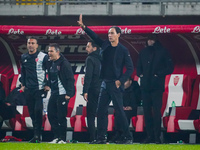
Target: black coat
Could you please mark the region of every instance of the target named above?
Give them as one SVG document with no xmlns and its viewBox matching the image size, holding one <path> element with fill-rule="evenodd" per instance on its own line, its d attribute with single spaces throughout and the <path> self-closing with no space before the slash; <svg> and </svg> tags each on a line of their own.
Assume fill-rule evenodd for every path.
<svg viewBox="0 0 200 150">
<path fill-rule="evenodd" d="M 139 54 L 139 58 L 137 64 L 137 76 L 141 78 L 140 85 L 142 90 L 147 90 L 147 91 L 156 89 L 164 91 L 165 77 L 167 75 L 172 73 L 174 68 L 172 60 L 167 50 L 163 47 L 159 41 L 156 41 L 154 45 L 152 46 L 148 46 L 142 50 L 141 50 Z M 143 75 L 143 77 L 140 76 Z"/>
<path fill-rule="evenodd" d="M 16 88 L 10 93 L 9 94 L 6 98 L 5 101 L 6 103 L 10 103 L 12 105 L 10 106 L 22 105 L 26 105 L 26 101 L 24 92 L 20 92 L 20 88 L 22 87 L 18 87 Z"/>
<path fill-rule="evenodd" d="M 121 88 L 123 89 L 124 84 L 131 75 L 133 71 L 133 65 L 131 57 L 127 48 L 120 43 L 118 43 L 114 57 L 113 63 L 114 67 L 114 72 L 117 79 L 118 80 L 121 82 Z M 104 52 L 109 46 L 111 46 L 111 44 L 109 40 L 102 40 L 98 35 L 88 28 L 86 26 L 85 31 L 95 42 L 97 44 L 102 48 L 101 51 L 102 56 Z M 126 67 L 126 70 L 124 74 L 123 72 L 123 68 Z M 102 75 L 103 67 L 103 66 L 102 65 L 101 73 Z M 102 61 L 104 61 L 103 59 Z"/>
<path fill-rule="evenodd" d="M 83 93 L 88 93 L 88 91 L 89 89 L 96 90 L 100 91 L 100 87 L 101 83 L 100 78 L 100 65 L 101 67 L 100 57 L 99 52 L 100 54 L 100 50 L 99 49 L 89 54 L 87 58 L 85 63 L 86 65 L 86 69 L 85 76 L 84 80 Z"/>
<path fill-rule="evenodd" d="M 73 74 L 71 66 L 67 59 L 61 54 L 60 53 L 60 58 L 58 59 L 56 63 L 57 63 L 57 70 L 56 70 L 58 73 L 59 78 L 66 92 L 66 95 L 72 97 L 74 96 L 75 92 L 74 82 L 75 82 L 74 78 L 74 74 Z M 50 61 L 48 65 L 49 82 L 49 86 L 51 87 L 52 86 L 50 80 L 51 82 L 51 76 L 49 72 L 50 70 L 51 65 L 52 67 L 52 61 Z"/>
</svg>

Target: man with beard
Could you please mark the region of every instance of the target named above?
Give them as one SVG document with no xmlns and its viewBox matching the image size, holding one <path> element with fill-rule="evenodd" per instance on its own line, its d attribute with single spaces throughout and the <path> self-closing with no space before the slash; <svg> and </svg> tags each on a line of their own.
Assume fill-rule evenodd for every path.
<svg viewBox="0 0 200 150">
<path fill-rule="evenodd" d="M 87 44 L 86 49 L 88 56 L 86 60 L 86 69 L 84 81 L 83 90 L 83 96 L 87 103 L 87 117 L 88 129 L 90 136 L 90 144 L 94 144 L 96 139 L 95 136 L 95 121 L 96 113 L 98 102 L 99 95 L 101 82 L 100 79 L 100 63 L 101 65 L 100 58 L 100 54 L 99 56 L 100 51 L 98 46 L 93 42 L 95 41 L 89 40 Z"/>
</svg>

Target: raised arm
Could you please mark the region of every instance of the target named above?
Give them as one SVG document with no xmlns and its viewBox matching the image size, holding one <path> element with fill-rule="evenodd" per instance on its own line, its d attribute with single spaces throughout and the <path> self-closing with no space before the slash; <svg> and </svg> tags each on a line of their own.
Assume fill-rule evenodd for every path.
<svg viewBox="0 0 200 150">
<path fill-rule="evenodd" d="M 84 25 L 83 21 L 82 20 L 82 14 L 80 14 L 79 19 L 79 21 L 77 21 L 78 25 L 82 28 L 93 41 L 101 47 L 104 41 L 105 40 L 103 40 L 93 31 Z"/>
</svg>

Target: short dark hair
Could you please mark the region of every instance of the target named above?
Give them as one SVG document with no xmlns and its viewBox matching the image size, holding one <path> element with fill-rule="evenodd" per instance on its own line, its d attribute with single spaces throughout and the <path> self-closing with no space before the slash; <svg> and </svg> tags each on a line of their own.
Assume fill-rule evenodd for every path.
<svg viewBox="0 0 200 150">
<path fill-rule="evenodd" d="M 157 41 L 158 39 L 158 35 L 154 34 L 150 34 L 149 36 L 148 34 L 147 40 L 152 40 Z"/>
<path fill-rule="evenodd" d="M 35 39 L 38 45 L 38 41 L 36 37 L 34 36 L 30 36 L 26 39 Z"/>
<path fill-rule="evenodd" d="M 59 44 L 55 43 L 50 43 L 48 47 L 54 47 L 56 51 L 60 51 L 60 47 Z"/>
<path fill-rule="evenodd" d="M 121 29 L 117 26 L 114 26 L 110 27 L 110 29 L 113 28 L 115 29 L 117 34 L 120 33 L 121 35 Z"/>
<path fill-rule="evenodd" d="M 100 45 L 98 45 L 92 40 L 90 40 L 87 42 L 91 43 L 92 47 L 97 47 L 98 50 L 99 46 Z"/>
</svg>

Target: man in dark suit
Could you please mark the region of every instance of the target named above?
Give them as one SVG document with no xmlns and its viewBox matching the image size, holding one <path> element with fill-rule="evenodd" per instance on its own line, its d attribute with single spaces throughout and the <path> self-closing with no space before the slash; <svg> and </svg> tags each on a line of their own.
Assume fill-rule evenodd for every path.
<svg viewBox="0 0 200 150">
<path fill-rule="evenodd" d="M 173 65 L 172 60 L 168 52 L 161 44 L 157 39 L 157 35 L 152 35 L 148 37 L 147 43 L 147 47 L 140 51 L 137 66 L 137 76 L 140 77 L 141 81 L 141 90 L 143 102 L 144 115 L 147 134 L 148 135 L 146 139 L 145 139 L 143 143 L 150 143 L 154 142 L 158 144 L 162 143 L 161 142 L 160 138 L 161 128 L 161 115 L 162 99 L 162 95 L 164 91 L 165 80 L 165 76 L 172 73 L 173 71 Z"/>
<path fill-rule="evenodd" d="M 129 127 L 126 116 L 123 109 L 123 103 L 122 92 L 124 89 L 124 83 L 131 75 L 133 71 L 133 65 L 128 49 L 119 42 L 119 38 L 121 34 L 121 29 L 115 26 L 111 27 L 108 32 L 108 40 L 103 40 L 91 30 L 84 25 L 82 21 L 82 16 L 81 14 L 78 23 L 84 30 L 95 42 L 97 44 L 101 47 L 101 54 L 102 58 L 101 69 L 100 77 L 101 77 L 103 81 L 101 87 L 99 102 L 97 112 L 97 135 L 98 133 L 97 140 L 96 144 L 106 144 L 106 139 L 105 137 L 107 129 L 108 119 L 107 117 L 108 113 L 108 108 L 111 101 L 112 100 L 115 111 L 117 118 L 121 121 L 120 128 L 123 130 L 124 138 L 121 144 L 132 144 L 132 136 L 129 130 Z M 123 68 L 126 67 L 125 73 L 123 73 Z"/>
</svg>

